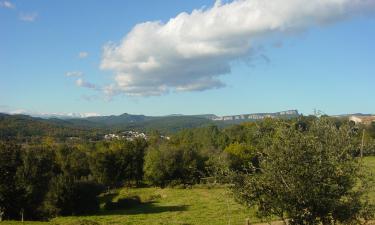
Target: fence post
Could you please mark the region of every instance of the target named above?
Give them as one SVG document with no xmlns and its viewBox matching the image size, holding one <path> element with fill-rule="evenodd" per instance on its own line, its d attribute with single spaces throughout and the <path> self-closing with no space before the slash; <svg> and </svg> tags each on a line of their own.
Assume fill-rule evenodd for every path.
<svg viewBox="0 0 375 225">
<path fill-rule="evenodd" d="M 21 212 L 20 210 L 22 225 L 24 222 L 24 210 L 25 209 L 21 208 Z"/>
<path fill-rule="evenodd" d="M 3 216 L 5 213 L 5 211 L 4 213 L 5 209 L 1 207 L 0 208 L 0 222 L 2 222 Z"/>
</svg>

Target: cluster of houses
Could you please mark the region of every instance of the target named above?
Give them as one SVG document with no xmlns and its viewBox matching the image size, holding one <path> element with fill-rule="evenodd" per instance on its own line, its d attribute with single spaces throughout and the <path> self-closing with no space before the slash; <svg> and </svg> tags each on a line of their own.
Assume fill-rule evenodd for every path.
<svg viewBox="0 0 375 225">
<path fill-rule="evenodd" d="M 145 133 L 141 132 L 133 131 L 127 131 L 117 134 L 112 133 L 108 134 L 107 133 L 104 137 L 105 140 L 121 140 L 125 139 L 129 141 L 133 141 L 133 140 L 138 138 L 145 139 L 146 139 L 147 141 L 148 137 Z"/>
<path fill-rule="evenodd" d="M 299 114 L 297 110 L 286 110 L 288 111 L 284 111 L 275 113 L 266 113 L 250 114 L 246 114 L 229 116 L 225 116 L 212 118 L 212 120 L 219 121 L 224 121 L 243 120 L 259 120 L 267 118 L 277 118 L 287 116 L 298 116 Z"/>
<path fill-rule="evenodd" d="M 141 132 L 133 131 L 125 131 L 118 134 L 110 133 L 111 134 L 106 134 L 104 137 L 105 140 L 125 140 L 132 141 L 136 139 L 143 139 L 147 140 L 148 138 L 148 137 L 145 133 Z M 171 137 L 165 136 L 160 136 L 161 138 L 169 140 L 170 138 Z"/>
</svg>

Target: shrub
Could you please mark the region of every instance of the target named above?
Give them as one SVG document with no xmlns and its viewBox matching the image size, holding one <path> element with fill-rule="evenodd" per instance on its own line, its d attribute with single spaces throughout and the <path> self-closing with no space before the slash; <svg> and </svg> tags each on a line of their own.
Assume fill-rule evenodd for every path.
<svg viewBox="0 0 375 225">
<path fill-rule="evenodd" d="M 78 215 L 94 213 L 99 210 L 99 202 L 97 196 L 103 189 L 102 186 L 90 181 L 75 181 L 71 178 L 60 175 L 53 179 L 52 179 L 49 191 L 47 194 L 46 199 L 44 203 L 44 210 L 48 216 L 66 215 Z"/>
<path fill-rule="evenodd" d="M 198 183 L 200 179 L 204 174 L 205 168 L 205 159 L 199 154 L 197 150 L 190 146 L 179 146 L 169 145 L 165 145 L 157 146 L 149 149 L 146 155 L 144 169 L 146 179 L 153 184 L 163 187 L 170 184 L 172 185 L 179 184 L 191 184 Z"/>
</svg>

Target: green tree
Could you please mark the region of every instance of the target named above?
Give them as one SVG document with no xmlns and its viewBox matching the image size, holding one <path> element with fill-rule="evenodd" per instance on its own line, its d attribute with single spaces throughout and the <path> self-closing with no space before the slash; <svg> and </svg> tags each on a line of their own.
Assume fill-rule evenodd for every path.
<svg viewBox="0 0 375 225">
<path fill-rule="evenodd" d="M 23 195 L 24 191 L 17 185 L 17 172 L 19 168 L 22 164 L 21 154 L 21 150 L 20 146 L 10 142 L 0 142 L 0 207 L 4 213 L 3 218 L 14 219 L 19 218 L 19 213 L 22 207 L 23 203 Z"/>
<path fill-rule="evenodd" d="M 66 216 L 87 214 L 96 213 L 99 209 L 99 202 L 97 196 L 102 190 L 101 186 L 94 182 L 90 181 L 75 180 L 71 177 L 66 176 L 62 175 L 58 175 L 52 179 L 50 185 L 49 190 L 43 203 L 43 210 L 46 216 L 52 217 L 61 215 Z"/>
<path fill-rule="evenodd" d="M 229 167 L 233 170 L 240 171 L 246 170 L 249 166 L 249 164 L 253 164 L 254 166 L 258 166 L 258 159 L 256 149 L 252 146 L 248 144 L 240 143 L 236 142 L 227 146 L 224 151 L 228 154 Z"/>
<path fill-rule="evenodd" d="M 133 150 L 132 164 L 132 168 L 131 179 L 135 181 L 137 185 L 141 183 L 143 179 L 144 174 L 143 170 L 145 154 L 148 145 L 146 141 L 143 139 L 137 139 L 132 142 L 133 146 L 132 150 Z"/>
<path fill-rule="evenodd" d="M 334 123 L 326 119 L 316 119 L 308 130 L 304 132 L 284 122 L 274 122 L 275 130 L 272 141 L 266 140 L 260 161 L 259 172 L 239 173 L 234 180 L 234 192 L 240 200 L 249 205 L 256 203 L 259 209 L 259 216 L 269 216 L 276 215 L 282 218 L 289 217 L 291 224 L 306 224 L 311 225 L 320 224 L 335 224 L 339 222 L 348 223 L 357 221 L 366 208 L 364 203 L 365 197 L 365 181 L 362 175 L 360 163 L 354 156 L 359 147 L 353 143 L 353 139 L 357 134 L 347 125 L 342 125 L 338 128 Z"/>
<path fill-rule="evenodd" d="M 117 156 L 115 152 L 113 151 L 102 151 L 95 153 L 91 158 L 90 167 L 94 177 L 98 182 L 110 187 L 115 187 L 119 185 L 121 181 L 120 177 L 121 173 L 117 165 Z"/>
<path fill-rule="evenodd" d="M 133 141 L 115 141 L 108 143 L 106 147 L 102 147 L 96 152 L 92 155 L 91 160 L 90 167 L 93 174 L 97 181 L 111 187 L 115 187 L 127 183 L 135 182 L 139 184 L 143 178 L 143 166 L 145 150 L 148 144 L 143 140 L 137 139 Z"/>
<path fill-rule="evenodd" d="M 57 151 L 56 162 L 58 163 L 60 170 L 61 168 L 62 173 L 68 176 L 74 177 L 75 179 L 79 179 L 84 178 L 89 176 L 91 171 L 90 172 L 89 164 L 88 149 L 82 150 L 74 146 L 69 146 L 65 144 L 60 146 L 59 147 Z"/>
<path fill-rule="evenodd" d="M 19 168 L 17 172 L 17 187 L 23 189 L 23 197 L 24 201 L 22 207 L 24 210 L 25 218 L 32 219 L 42 219 L 44 214 L 41 208 L 43 202 L 46 194 L 48 191 L 50 180 L 56 175 L 60 172 L 60 170 L 56 162 L 55 153 L 53 150 L 46 146 L 42 145 L 43 146 L 30 146 L 22 150 L 22 164 Z"/>
<path fill-rule="evenodd" d="M 145 157 L 145 163 L 144 167 L 145 177 L 148 181 L 155 185 L 164 186 L 171 183 L 181 183 L 188 184 L 197 183 L 202 176 L 205 170 L 205 160 L 195 149 L 188 146 L 179 146 L 164 144 L 165 145 L 156 146 L 149 148 Z"/>
</svg>

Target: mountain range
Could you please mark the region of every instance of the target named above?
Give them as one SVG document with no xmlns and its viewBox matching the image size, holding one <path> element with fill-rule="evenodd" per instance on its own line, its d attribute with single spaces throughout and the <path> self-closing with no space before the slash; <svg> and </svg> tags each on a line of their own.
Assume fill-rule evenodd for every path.
<svg viewBox="0 0 375 225">
<path fill-rule="evenodd" d="M 176 114 L 164 116 L 154 116 L 136 115 L 125 113 L 120 115 L 100 116 L 89 117 L 85 118 L 71 119 L 65 119 L 63 120 L 83 125 L 91 126 L 95 124 L 98 126 L 111 127 L 115 127 L 145 125 L 160 124 L 162 123 L 167 124 L 171 122 L 190 127 L 188 124 L 195 126 L 201 123 L 219 122 L 221 121 L 237 123 L 238 122 L 248 121 L 252 121 L 267 118 L 289 118 L 296 117 L 300 115 L 297 110 L 289 110 L 280 112 L 272 113 L 263 113 L 247 114 L 224 116 L 217 116 L 213 114 L 191 115 L 184 115 Z"/>
<path fill-rule="evenodd" d="M 16 137 L 18 136 L 22 137 L 43 136 L 47 135 L 59 137 L 85 136 L 91 139 L 100 138 L 105 134 L 109 132 L 116 132 L 129 130 L 145 132 L 149 132 L 156 130 L 163 134 L 170 134 L 188 128 L 192 128 L 213 125 L 223 127 L 248 121 L 254 121 L 269 118 L 294 118 L 300 116 L 297 110 L 288 110 L 283 112 L 269 113 L 241 114 L 237 115 L 219 116 L 213 114 L 191 115 L 186 115 L 176 114 L 164 116 L 157 116 L 135 115 L 125 113 L 120 115 L 100 116 L 94 116 L 83 118 L 57 117 L 43 118 L 26 115 L 11 115 L 0 112 L 0 138 Z M 355 115 L 371 115 L 369 114 L 344 114 L 336 117 L 349 117 Z"/>
<path fill-rule="evenodd" d="M 94 116 L 83 118 L 75 118 L 54 116 L 49 118 L 43 118 L 26 115 L 12 115 L 0 113 L 0 136 L 6 137 L 19 135 L 20 136 L 28 136 L 48 134 L 55 134 L 58 136 L 73 136 L 77 134 L 88 133 L 94 133 L 101 135 L 106 132 L 129 130 L 148 132 L 155 130 L 165 134 L 173 133 L 186 128 L 191 128 L 212 125 L 216 125 L 222 127 L 246 121 L 252 121 L 267 118 L 290 118 L 299 116 L 298 110 L 289 110 L 284 112 L 272 113 L 263 113 L 226 116 L 220 117 L 213 114 L 191 115 L 182 115 L 178 114 L 163 116 L 156 116 L 134 115 L 126 113 L 120 115 L 100 116 Z"/>
</svg>

